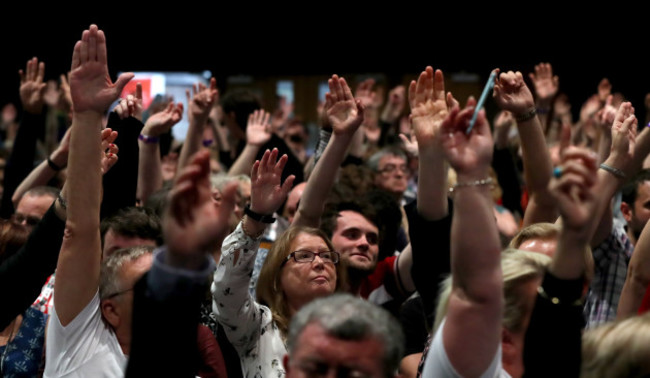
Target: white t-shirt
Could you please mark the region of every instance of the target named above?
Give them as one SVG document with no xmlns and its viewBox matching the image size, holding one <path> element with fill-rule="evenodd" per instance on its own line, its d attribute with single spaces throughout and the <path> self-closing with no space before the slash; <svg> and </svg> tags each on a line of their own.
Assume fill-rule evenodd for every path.
<svg viewBox="0 0 650 378">
<path fill-rule="evenodd" d="M 112 329 L 101 318 L 99 292 L 93 298 L 81 312 L 65 328 L 61 325 L 54 306 L 50 319 L 47 331 L 46 350 L 46 362 L 44 377 L 80 377 L 124 377 L 127 360 Z"/>
<path fill-rule="evenodd" d="M 444 347 L 442 331 L 444 327 L 446 318 L 438 328 L 427 354 L 425 364 L 422 373 L 422 378 L 461 378 L 461 376 L 454 368 L 450 362 Z M 481 376 L 481 378 L 512 378 L 502 367 L 501 359 L 502 357 L 500 344 L 490 365 Z M 470 339 L 468 342 L 472 342 Z"/>
</svg>

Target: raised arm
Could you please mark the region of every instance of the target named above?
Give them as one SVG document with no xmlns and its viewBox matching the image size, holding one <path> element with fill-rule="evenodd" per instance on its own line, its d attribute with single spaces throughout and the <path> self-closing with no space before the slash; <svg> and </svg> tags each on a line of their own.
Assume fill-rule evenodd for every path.
<svg viewBox="0 0 650 378">
<path fill-rule="evenodd" d="M 179 169 L 187 165 L 190 157 L 200 150 L 202 141 L 203 129 L 207 122 L 211 110 L 214 103 L 218 102 L 218 92 L 216 84 L 216 78 L 211 78 L 209 88 L 201 83 L 194 85 L 191 98 L 189 91 L 186 91 L 188 106 L 188 117 L 189 125 L 186 137 L 180 153 L 178 165 Z"/>
<path fill-rule="evenodd" d="M 137 197 L 141 203 L 145 202 L 151 194 L 162 188 L 163 184 L 162 169 L 159 140 L 161 135 L 166 133 L 177 123 L 182 119 L 183 109 L 183 104 L 179 102 L 176 106 L 172 101 L 164 110 L 155 114 L 148 118 L 143 128 L 138 142 L 139 146 L 138 182 L 137 189 Z"/>
<path fill-rule="evenodd" d="M 295 216 L 293 225 L 317 227 L 320 225 L 320 218 L 324 209 L 326 199 L 336 179 L 337 173 L 355 133 L 364 119 L 364 108 L 359 100 L 355 100 L 349 87 L 344 78 L 333 75 L 328 82 L 330 91 L 326 96 L 325 110 L 328 122 L 332 126 L 333 134 L 325 150 L 312 171 Z"/>
<path fill-rule="evenodd" d="M 501 73 L 494 89 L 494 98 L 501 109 L 509 111 L 515 116 L 520 137 L 523 157 L 526 184 L 530 195 L 529 206 L 524 215 L 524 226 L 539 222 L 554 222 L 557 217 L 557 209 L 554 201 L 548 190 L 548 183 L 551 177 L 552 169 L 552 164 L 547 148 L 543 129 L 539 119 L 536 114 L 536 109 L 532 94 L 525 84 L 521 72 Z"/>
<path fill-rule="evenodd" d="M 20 184 L 12 196 L 12 201 L 15 208 L 25 192 L 32 188 L 45 185 L 53 178 L 55 177 L 60 170 L 66 167 L 68 159 L 70 135 L 71 133 L 71 128 L 68 128 L 58 147 L 54 150 L 50 156 L 36 167 L 30 173 Z"/>
<path fill-rule="evenodd" d="M 478 376 L 486 370 L 494 358 L 501 342 L 503 301 L 499 238 L 492 210 L 493 204 L 487 179 L 493 150 L 493 142 L 484 111 L 480 111 L 475 126 L 468 136 L 466 132 L 474 109 L 472 102 L 462 111 L 455 107 L 442 124 L 442 138 L 446 158 L 457 173 L 458 181 L 454 193 L 454 213 L 451 236 L 451 258 L 452 286 L 446 319 L 442 333 L 444 348 L 454 369 L 462 376 Z"/>
<path fill-rule="evenodd" d="M 57 267 L 57 279 L 55 285 L 55 309 L 63 327 L 70 323 L 95 295 L 98 289 L 101 252 L 99 229 L 99 217 L 101 198 L 101 177 L 102 173 L 101 152 L 101 140 L 102 116 L 110 105 L 118 96 L 133 74 L 122 74 L 116 83 L 112 83 L 108 74 L 105 35 L 95 24 L 82 33 L 82 40 L 77 42 L 73 52 L 70 85 L 74 109 L 67 182 L 68 188 L 66 229 Z"/>
<path fill-rule="evenodd" d="M 529 74 L 535 90 L 537 111 L 544 133 L 547 134 L 547 128 L 549 125 L 548 118 L 552 111 L 553 100 L 557 94 L 559 87 L 559 77 L 553 75 L 552 67 L 550 63 L 540 63 L 534 67 L 535 72 Z"/>
<path fill-rule="evenodd" d="M 272 135 L 271 130 L 271 124 L 269 123 L 270 113 L 263 110 L 256 110 L 249 116 L 246 131 L 246 145 L 228 172 L 229 177 L 244 174 L 249 174 L 260 148 L 270 140 Z"/>
</svg>

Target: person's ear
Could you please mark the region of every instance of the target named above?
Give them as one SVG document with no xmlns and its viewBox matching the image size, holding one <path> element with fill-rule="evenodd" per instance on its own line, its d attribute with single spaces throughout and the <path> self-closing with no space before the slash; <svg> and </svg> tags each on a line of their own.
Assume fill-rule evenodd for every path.
<svg viewBox="0 0 650 378">
<path fill-rule="evenodd" d="M 114 329 L 118 327 L 120 323 L 120 317 L 118 312 L 114 303 L 111 299 L 106 299 L 101 301 L 100 306 L 101 311 L 104 318 Z"/>
<path fill-rule="evenodd" d="M 629 223 L 632 219 L 632 208 L 625 202 L 621 202 L 620 209 L 625 221 Z"/>
<path fill-rule="evenodd" d="M 516 355 L 516 346 L 514 345 L 513 336 L 507 329 L 503 328 L 502 331 L 502 360 L 504 365 L 508 365 L 514 362 Z"/>
</svg>

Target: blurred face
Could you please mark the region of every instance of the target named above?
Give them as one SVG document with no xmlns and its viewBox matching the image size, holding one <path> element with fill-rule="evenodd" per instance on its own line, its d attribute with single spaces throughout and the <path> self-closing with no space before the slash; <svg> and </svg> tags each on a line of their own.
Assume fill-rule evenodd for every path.
<svg viewBox="0 0 650 378">
<path fill-rule="evenodd" d="M 645 181 L 638 186 L 636 199 L 630 211 L 623 211 L 623 214 L 628 224 L 628 227 L 638 241 L 641 232 L 650 218 L 650 181 Z"/>
<path fill-rule="evenodd" d="M 357 212 L 345 210 L 347 211 L 341 211 L 337 220 L 337 226 L 333 233 L 332 240 L 335 250 L 341 254 L 341 259 L 346 262 L 348 269 L 352 269 L 365 272 L 369 274 L 373 272 L 377 264 L 379 250 L 378 241 L 378 228 L 361 214 Z"/>
<path fill-rule="evenodd" d="M 104 242 L 103 253 L 102 258 L 105 259 L 117 250 L 130 247 L 143 245 L 156 247 L 155 240 L 149 239 L 142 239 L 144 238 L 126 236 L 116 233 L 110 228 L 106 233 L 104 237 Z"/>
<path fill-rule="evenodd" d="M 337 279 L 336 268 L 333 263 L 322 260 L 319 256 L 315 256 L 313 262 L 297 262 L 292 258 L 286 261 L 281 271 L 280 283 L 283 290 L 289 303 L 290 308 L 297 310 L 303 305 L 316 298 L 331 294 L 335 291 Z M 328 246 L 321 237 L 304 233 L 300 233 L 292 242 L 290 246 L 291 252 L 301 250 L 306 250 L 314 252 L 323 252 L 329 250 Z"/>
<path fill-rule="evenodd" d="M 301 197 L 305 187 L 306 187 L 306 183 L 300 183 L 292 189 L 288 196 L 287 201 L 284 208 L 283 215 L 290 223 L 292 223 L 295 215 L 300 198 Z"/>
<path fill-rule="evenodd" d="M 54 198 L 48 195 L 38 196 L 24 195 L 18 203 L 13 219 L 16 223 L 24 225 L 30 232 L 45 214 L 54 201 Z"/>
<path fill-rule="evenodd" d="M 380 188 L 394 194 L 401 196 L 407 188 L 408 177 L 410 172 L 406 161 L 400 157 L 392 155 L 386 155 L 381 158 L 378 165 L 378 171 L 375 180 L 375 185 Z"/>
<path fill-rule="evenodd" d="M 242 218 L 244 214 L 244 208 L 250 203 L 251 193 L 251 182 L 239 181 L 238 184 L 237 203 L 236 201 L 234 212 L 238 219 Z"/>
<path fill-rule="evenodd" d="M 361 377 L 382 378 L 386 376 L 383 370 L 383 358 L 384 354 L 382 342 L 375 338 L 367 338 L 359 341 L 355 340 L 342 340 L 330 335 L 317 323 L 313 322 L 305 326 L 298 338 L 291 357 L 285 356 L 284 363 L 288 378 L 307 377 Z"/>
<path fill-rule="evenodd" d="M 145 254 L 135 261 L 127 262 L 122 266 L 119 275 L 119 291 L 113 297 L 102 300 L 101 307 L 104 317 L 115 331 L 117 337 L 121 345 L 129 345 L 131 336 L 132 313 L 133 307 L 133 288 L 136 283 L 146 272 L 150 270 L 153 260 L 153 254 Z M 123 352 L 128 354 L 128 350 Z"/>
</svg>

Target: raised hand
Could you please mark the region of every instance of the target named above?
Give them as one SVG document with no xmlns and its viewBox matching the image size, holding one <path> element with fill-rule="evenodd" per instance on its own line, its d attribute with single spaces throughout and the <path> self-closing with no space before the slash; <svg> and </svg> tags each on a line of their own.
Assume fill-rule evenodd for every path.
<svg viewBox="0 0 650 378">
<path fill-rule="evenodd" d="M 43 96 L 47 85 L 43 82 L 45 66 L 44 62 L 39 63 L 37 58 L 35 57 L 27 61 L 25 71 L 19 69 L 20 81 L 20 96 L 23 107 L 29 113 L 37 114 L 42 111 L 43 103 Z"/>
<path fill-rule="evenodd" d="M 550 102 L 557 93 L 559 86 L 559 80 L 558 76 L 553 76 L 552 67 L 550 63 L 541 63 L 535 66 L 535 73 L 530 73 L 529 76 L 534 86 L 536 95 L 539 102 L 550 105 Z"/>
<path fill-rule="evenodd" d="M 61 100 L 63 101 L 64 107 L 67 111 L 71 111 L 73 106 L 70 89 L 69 81 L 68 79 L 69 73 L 67 74 L 60 74 L 60 85 L 59 89 L 61 93 Z"/>
<path fill-rule="evenodd" d="M 409 102 L 411 110 L 411 120 L 418 145 L 422 147 L 431 146 L 435 144 L 440 134 L 440 127 L 442 123 L 449 114 L 445 93 L 443 72 L 439 70 L 434 71 L 432 67 L 428 66 L 420 75 L 417 82 L 411 81 L 409 88 Z"/>
<path fill-rule="evenodd" d="M 361 101 L 362 105 L 367 109 L 371 109 L 376 108 L 378 103 L 382 100 L 378 98 L 377 93 L 373 89 L 375 83 L 374 79 L 369 78 L 363 81 L 356 89 L 354 97 Z"/>
<path fill-rule="evenodd" d="M 495 120 L 494 127 L 495 143 L 498 148 L 503 148 L 507 147 L 510 129 L 515 123 L 513 115 L 508 111 L 501 111 L 498 115 Z"/>
<path fill-rule="evenodd" d="M 70 80 L 71 96 L 75 113 L 89 112 L 104 113 L 113 101 L 118 98 L 124 87 L 133 77 L 133 73 L 123 73 L 114 84 L 111 80 L 108 72 L 107 61 L 106 40 L 103 31 L 99 30 L 96 25 L 91 25 L 89 29 L 83 32 L 81 41 L 76 42 L 73 53 Z"/>
<path fill-rule="evenodd" d="M 488 123 L 486 119 L 484 110 L 480 111 L 474 127 L 468 136 L 466 131 L 474 111 L 475 101 L 470 99 L 465 109 L 461 110 L 456 107 L 452 109 L 447 117 L 442 123 L 441 127 L 442 135 L 442 143 L 446 157 L 453 169 L 458 173 L 459 180 L 463 175 L 463 179 L 483 179 L 487 177 L 493 153 L 493 144 Z"/>
<path fill-rule="evenodd" d="M 192 97 L 190 97 L 190 92 L 186 90 L 187 101 L 189 105 L 188 108 L 188 114 L 189 122 L 191 123 L 195 121 L 202 124 L 206 122 L 210 114 L 212 107 L 218 100 L 219 93 L 216 84 L 216 78 L 211 78 L 209 87 L 207 87 L 201 83 L 193 85 Z"/>
<path fill-rule="evenodd" d="M 335 74 L 328 81 L 330 91 L 326 95 L 325 110 L 328 122 L 332 127 L 334 134 L 342 134 L 353 135 L 364 120 L 364 106 L 362 101 L 353 97 L 351 91 L 344 78 L 340 78 Z"/>
<path fill-rule="evenodd" d="M 418 148 L 418 143 L 417 139 L 415 135 L 411 135 L 410 138 L 406 135 L 400 132 L 399 136 L 402 141 L 407 154 L 412 157 L 418 157 L 419 153 Z"/>
<path fill-rule="evenodd" d="M 611 133 L 611 127 L 615 119 L 617 112 L 617 108 L 612 106 L 612 102 L 613 96 L 609 94 L 605 102 L 605 106 L 596 113 L 595 118 L 596 124 L 600 127 L 603 132 L 607 133 Z"/>
<path fill-rule="evenodd" d="M 611 84 L 607 78 L 603 78 L 599 83 L 598 87 L 597 88 L 598 98 L 602 104 L 603 103 L 604 103 L 609 95 L 611 94 L 612 85 Z"/>
<path fill-rule="evenodd" d="M 597 173 L 598 167 L 596 154 L 585 148 L 568 147 L 562 155 L 562 163 L 560 167 L 562 174 L 557 178 L 552 178 L 549 184 L 549 191 L 556 201 L 562 218 L 563 228 L 582 233 L 589 232 L 588 224 L 593 221 L 593 215 L 596 211 L 598 201 L 592 190 L 597 180 Z"/>
<path fill-rule="evenodd" d="M 283 203 L 292 187 L 295 176 L 291 175 L 281 185 L 281 180 L 282 172 L 288 159 L 287 155 L 283 155 L 278 161 L 278 150 L 274 148 L 272 152 L 268 150 L 264 153 L 261 161 L 259 160 L 254 163 L 251 173 L 251 199 L 250 206 L 251 210 L 259 214 L 268 215 L 273 214 Z"/>
<path fill-rule="evenodd" d="M 158 136 L 167 132 L 182 119 L 183 113 L 183 103 L 180 102 L 176 104 L 170 102 L 165 109 L 150 116 L 144 126 L 142 132 L 142 134 L 149 136 Z"/>
<path fill-rule="evenodd" d="M 616 114 L 611 130 L 612 135 L 611 156 L 614 156 L 618 159 L 622 159 L 624 164 L 629 163 L 633 157 L 635 144 L 637 125 L 638 122 L 634 114 L 634 109 L 630 102 L 623 102 L 620 106 Z"/>
<path fill-rule="evenodd" d="M 404 109 L 406 97 L 406 91 L 404 85 L 399 85 L 391 90 L 388 97 L 388 101 L 382 113 L 381 118 L 384 122 L 393 123 L 397 121 L 402 113 Z"/>
<path fill-rule="evenodd" d="M 114 143 L 118 135 L 118 133 L 109 128 L 107 128 L 101 131 L 101 168 L 102 174 L 105 174 L 114 166 L 118 159 L 118 153 L 119 149 Z"/>
<path fill-rule="evenodd" d="M 204 263 L 205 255 L 216 247 L 215 243 L 228 232 L 228 219 L 234 208 L 237 183 L 231 183 L 222 192 L 222 200 L 219 206 L 215 206 L 212 196 L 209 179 L 210 169 L 210 158 L 209 151 L 203 150 L 194 155 L 188 165 L 179 173 L 169 194 L 169 204 L 163 220 L 163 236 L 168 249 L 171 265 L 194 267 L 198 264 Z"/>
<path fill-rule="evenodd" d="M 269 123 L 270 113 L 263 110 L 256 110 L 251 114 L 249 116 L 246 131 L 246 142 L 251 145 L 260 147 L 266 143 L 271 139 L 271 124 Z"/>
<path fill-rule="evenodd" d="M 503 110 L 507 110 L 511 112 L 516 116 L 524 115 L 535 109 L 535 105 L 533 97 L 530 91 L 526 85 L 520 72 L 515 72 L 509 71 L 506 73 L 501 73 L 494 87 L 493 96 L 499 107 Z"/>
<path fill-rule="evenodd" d="M 137 83 L 136 87 L 136 91 L 135 95 L 130 94 L 125 98 L 122 99 L 114 109 L 114 111 L 119 115 L 120 119 L 124 119 L 129 117 L 133 117 L 142 122 L 143 105 L 142 92 L 142 87 L 140 83 Z"/>
</svg>

